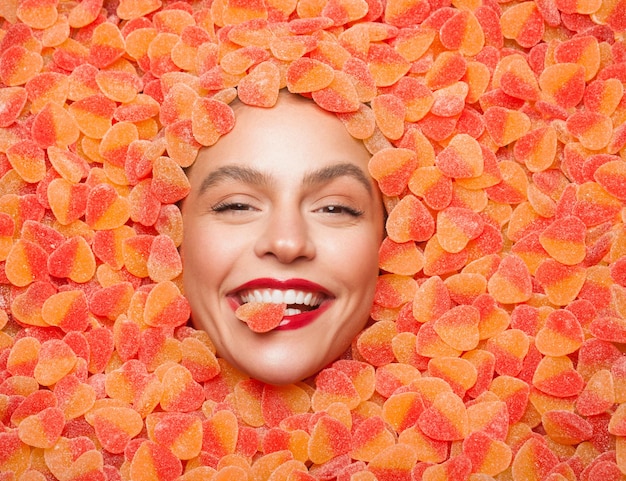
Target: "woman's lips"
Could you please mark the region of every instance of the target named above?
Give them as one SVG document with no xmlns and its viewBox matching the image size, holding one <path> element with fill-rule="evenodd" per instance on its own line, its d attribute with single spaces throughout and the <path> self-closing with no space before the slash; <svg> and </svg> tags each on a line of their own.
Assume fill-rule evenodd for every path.
<svg viewBox="0 0 626 481">
<path fill-rule="evenodd" d="M 232 295 L 244 290 L 257 289 L 274 289 L 287 290 L 291 289 L 300 290 L 304 290 L 323 293 L 330 297 L 329 291 L 322 286 L 314 282 L 304 279 L 296 278 L 284 280 L 280 280 L 273 278 L 259 278 L 246 282 L 232 291 Z"/>
<path fill-rule="evenodd" d="M 296 279 L 280 280 L 272 278 L 259 278 L 245 283 L 232 291 L 228 296 L 229 303 L 235 311 L 243 302 L 284 302 L 284 297 L 294 298 L 294 291 L 301 294 L 297 297 L 301 299 L 308 297 L 309 303 L 311 298 L 322 300 L 319 304 L 313 304 L 301 302 L 287 303 L 295 309 L 303 308 L 301 313 L 289 315 L 285 315 L 279 326 L 273 330 L 292 330 L 301 328 L 312 323 L 329 308 L 333 302 L 333 298 L 327 289 L 316 283 L 303 279 Z M 307 296 L 302 293 L 313 294 Z M 293 292 L 287 294 L 288 290 Z"/>
<path fill-rule="evenodd" d="M 285 316 L 280 325 L 273 330 L 295 330 L 306 326 L 312 323 L 329 308 L 333 301 L 332 299 L 327 299 L 316 309 L 292 316 Z"/>
</svg>

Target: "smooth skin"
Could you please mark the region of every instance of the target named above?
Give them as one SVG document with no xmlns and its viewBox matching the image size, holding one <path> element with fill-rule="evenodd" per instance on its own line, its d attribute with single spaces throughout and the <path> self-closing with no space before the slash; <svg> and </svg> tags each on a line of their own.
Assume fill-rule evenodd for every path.
<svg viewBox="0 0 626 481">
<path fill-rule="evenodd" d="M 282 91 L 276 105 L 271 110 L 235 103 L 236 124 L 233 130 L 210 148 L 203 149 L 188 174 L 192 189 L 182 206 L 184 237 L 182 247 L 184 292 L 191 305 L 194 327 L 206 330 L 215 344 L 218 354 L 239 370 L 260 381 L 280 385 L 297 382 L 313 375 L 343 354 L 368 321 L 378 274 L 378 252 L 384 231 L 384 217 L 381 195 L 367 168 L 370 155 L 362 143 L 351 136 L 336 116 L 321 109 L 311 101 Z M 257 334 L 235 316 L 235 310 L 254 289 L 259 295 L 271 293 L 277 284 L 282 294 L 287 290 L 310 292 L 323 303 L 304 325 Z"/>
</svg>

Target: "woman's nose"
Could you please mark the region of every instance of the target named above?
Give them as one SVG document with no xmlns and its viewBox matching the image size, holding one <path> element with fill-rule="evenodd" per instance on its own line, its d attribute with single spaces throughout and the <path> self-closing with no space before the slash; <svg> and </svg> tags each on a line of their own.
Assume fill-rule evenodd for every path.
<svg viewBox="0 0 626 481">
<path fill-rule="evenodd" d="M 268 215 L 261 234 L 257 240 L 255 250 L 258 257 L 273 256 L 280 262 L 286 264 L 302 259 L 312 259 L 315 254 L 315 246 L 311 236 L 310 228 L 304 215 L 300 210 L 295 209 L 277 209 Z"/>
</svg>

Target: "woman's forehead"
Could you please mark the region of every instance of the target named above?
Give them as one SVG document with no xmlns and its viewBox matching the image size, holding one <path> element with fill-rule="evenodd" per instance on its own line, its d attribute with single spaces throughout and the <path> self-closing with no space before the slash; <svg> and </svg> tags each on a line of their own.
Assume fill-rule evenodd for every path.
<svg viewBox="0 0 626 481">
<path fill-rule="evenodd" d="M 269 158 L 278 164 L 304 163 L 309 167 L 315 167 L 318 162 L 324 163 L 332 160 L 355 162 L 365 170 L 370 156 L 362 141 L 356 139 L 349 134 L 337 116 L 322 109 L 310 100 L 291 93 L 282 93 L 274 108 L 253 107 L 239 102 L 234 103 L 233 108 L 236 118 L 235 127 L 214 145 L 201 150 L 195 164 L 204 164 L 207 160 L 214 166 L 206 165 L 201 170 L 215 168 L 222 162 L 234 162 L 239 164 L 263 162 Z"/>
</svg>

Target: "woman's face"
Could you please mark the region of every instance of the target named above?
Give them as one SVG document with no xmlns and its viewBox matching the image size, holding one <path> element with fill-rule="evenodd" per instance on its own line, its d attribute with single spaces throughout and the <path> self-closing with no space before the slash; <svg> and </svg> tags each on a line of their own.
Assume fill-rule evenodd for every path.
<svg viewBox="0 0 626 481">
<path fill-rule="evenodd" d="M 273 384 L 285 384 L 299 381 L 315 373 L 343 353 L 368 319 L 378 274 L 378 251 L 383 231 L 383 208 L 379 192 L 367 169 L 370 156 L 361 142 L 351 137 L 337 118 L 309 101 L 291 94 L 281 94 L 275 108 L 265 109 L 236 104 L 235 109 L 237 120 L 235 128 L 215 145 L 202 151 L 189 173 L 191 191 L 183 205 L 184 240 L 182 246 L 185 294 L 191 304 L 193 321 L 196 327 L 207 331 L 215 344 L 219 355 L 253 378 Z M 235 311 L 241 304 L 252 300 L 289 304 L 280 327 L 265 333 L 256 333 L 235 316 Z"/>
</svg>

